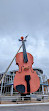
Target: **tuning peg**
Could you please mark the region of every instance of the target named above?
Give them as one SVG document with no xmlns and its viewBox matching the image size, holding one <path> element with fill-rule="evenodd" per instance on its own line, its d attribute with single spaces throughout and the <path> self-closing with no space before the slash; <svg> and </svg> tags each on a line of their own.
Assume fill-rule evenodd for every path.
<svg viewBox="0 0 49 111">
<path fill-rule="evenodd" d="M 17 40 L 21 41 L 23 40 L 19 39 Z"/>
<path fill-rule="evenodd" d="M 25 37 L 25 41 L 27 39 L 28 35 Z"/>
</svg>

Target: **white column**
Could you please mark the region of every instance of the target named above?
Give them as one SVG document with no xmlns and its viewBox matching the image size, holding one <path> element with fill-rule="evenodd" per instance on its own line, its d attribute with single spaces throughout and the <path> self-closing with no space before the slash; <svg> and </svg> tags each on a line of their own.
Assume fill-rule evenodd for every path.
<svg viewBox="0 0 49 111">
<path fill-rule="evenodd" d="M 14 71 L 13 73 L 13 81 L 14 79 Z"/>
<path fill-rule="evenodd" d="M 13 85 L 11 85 L 11 97 L 13 94 Z"/>
<path fill-rule="evenodd" d="M 2 93 L 3 83 L 3 79 L 2 81 L 1 86 L 1 95 Z"/>
<path fill-rule="evenodd" d="M 42 92 L 44 95 L 44 86 L 42 84 Z"/>
<path fill-rule="evenodd" d="M 48 90 L 48 94 L 49 92 L 49 86 L 47 88 Z"/>
<path fill-rule="evenodd" d="M 48 92 L 48 85 L 46 88 L 46 95 Z"/>
</svg>

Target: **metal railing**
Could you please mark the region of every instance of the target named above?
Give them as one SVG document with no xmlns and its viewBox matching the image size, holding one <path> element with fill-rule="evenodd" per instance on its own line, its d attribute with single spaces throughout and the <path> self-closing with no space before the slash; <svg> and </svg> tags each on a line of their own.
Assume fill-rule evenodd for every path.
<svg viewBox="0 0 49 111">
<path fill-rule="evenodd" d="M 33 98 L 32 95 L 26 96 L 22 96 L 17 94 L 16 96 L 0 96 L 0 102 L 31 102 L 42 101 L 40 102 L 44 101 L 48 101 L 49 99 L 49 95 L 46 96 L 45 94 L 44 96 L 42 95 L 38 96 L 40 95 L 36 96 L 38 95 L 33 95 Z"/>
</svg>

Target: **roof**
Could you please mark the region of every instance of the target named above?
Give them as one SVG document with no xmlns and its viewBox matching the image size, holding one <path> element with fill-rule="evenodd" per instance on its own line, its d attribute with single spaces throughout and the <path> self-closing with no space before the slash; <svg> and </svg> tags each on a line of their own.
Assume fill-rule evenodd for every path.
<svg viewBox="0 0 49 111">
<path fill-rule="evenodd" d="M 43 70 L 38 68 L 33 68 L 33 69 L 38 71 L 42 74 L 43 74 Z"/>
<path fill-rule="evenodd" d="M 18 69 L 16 70 L 8 71 L 6 75 L 10 75 L 14 72 L 15 74 L 17 70 L 18 71 Z M 33 68 L 34 71 L 36 71 L 36 70 L 40 72 L 42 75 L 43 73 L 43 71 L 42 70 L 37 68 Z M 2 72 L 1 74 L 0 72 L 0 75 L 2 75 L 6 72 Z"/>
</svg>

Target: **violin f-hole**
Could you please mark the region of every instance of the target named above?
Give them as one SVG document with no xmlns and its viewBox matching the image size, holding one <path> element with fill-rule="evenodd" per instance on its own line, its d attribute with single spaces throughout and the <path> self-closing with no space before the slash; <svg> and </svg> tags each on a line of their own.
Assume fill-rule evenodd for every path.
<svg viewBox="0 0 49 111">
<path fill-rule="evenodd" d="M 27 83 L 27 92 L 30 92 L 30 82 L 29 84 L 30 79 L 30 75 L 25 75 L 25 79 Z"/>
</svg>

